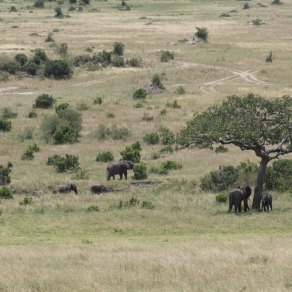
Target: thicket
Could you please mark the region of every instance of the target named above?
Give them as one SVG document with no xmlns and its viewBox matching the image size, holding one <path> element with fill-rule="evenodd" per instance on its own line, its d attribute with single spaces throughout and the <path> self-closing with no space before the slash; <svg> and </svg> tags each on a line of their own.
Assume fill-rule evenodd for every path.
<svg viewBox="0 0 292 292">
<path fill-rule="evenodd" d="M 147 96 L 147 91 L 145 89 L 139 88 L 141 89 L 136 90 L 133 95 L 133 98 L 136 99 L 145 99 Z"/>
<path fill-rule="evenodd" d="M 13 199 L 13 195 L 10 190 L 11 189 L 9 189 L 6 187 L 1 187 L 0 190 L 0 198 L 3 199 Z"/>
<path fill-rule="evenodd" d="M 35 101 L 35 105 L 33 105 L 37 108 L 42 108 L 47 109 L 52 107 L 54 102 L 56 102 L 56 101 L 52 96 L 52 95 L 47 94 L 43 94 L 39 96 L 38 96 Z"/>
<path fill-rule="evenodd" d="M 141 156 L 140 151 L 142 151 L 142 148 L 139 141 L 138 141 L 134 143 L 130 146 L 128 146 L 124 149 L 126 150 L 121 151 L 121 155 L 123 160 L 129 160 L 133 162 L 138 163 L 140 162 Z"/>
<path fill-rule="evenodd" d="M 208 39 L 208 32 L 207 28 L 203 27 L 196 27 L 196 29 L 195 36 L 200 39 L 205 41 L 206 43 Z"/>
<path fill-rule="evenodd" d="M 0 185 L 3 185 L 10 184 L 11 181 L 10 174 L 12 170 L 13 164 L 10 162 L 8 162 L 6 167 L 2 165 L 0 165 Z"/>
<path fill-rule="evenodd" d="M 82 127 L 82 119 L 81 114 L 74 110 L 67 108 L 66 109 L 57 111 L 56 114 L 49 116 L 45 116 L 42 121 L 41 128 L 43 135 L 43 137 L 47 143 L 52 142 L 50 143 L 56 144 L 77 143 Z"/>
<path fill-rule="evenodd" d="M 146 142 L 148 144 L 152 145 L 159 144 L 160 138 L 159 133 L 155 132 L 151 132 L 146 134 L 145 135 L 143 138 L 144 142 Z"/>
<path fill-rule="evenodd" d="M 24 160 L 33 160 L 34 158 L 34 154 L 35 152 L 39 152 L 40 150 L 39 146 L 36 144 L 32 145 L 30 145 L 26 151 L 22 154 L 21 159 Z"/>
<path fill-rule="evenodd" d="M 47 164 L 49 165 L 53 165 L 55 168 L 57 172 L 66 172 L 73 171 L 77 170 L 77 169 L 79 165 L 79 157 L 74 155 L 66 154 L 62 157 L 61 155 L 55 154 L 55 155 L 48 157 Z"/>
<path fill-rule="evenodd" d="M 0 133 L 1 131 L 4 132 L 9 132 L 11 130 L 12 126 L 12 125 L 11 121 L 8 120 L 4 118 L 0 118 Z"/>
</svg>

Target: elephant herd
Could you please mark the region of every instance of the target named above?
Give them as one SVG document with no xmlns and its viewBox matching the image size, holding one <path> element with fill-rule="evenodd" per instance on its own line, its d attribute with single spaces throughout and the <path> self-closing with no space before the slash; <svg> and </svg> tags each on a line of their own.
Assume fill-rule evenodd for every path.
<svg viewBox="0 0 292 292">
<path fill-rule="evenodd" d="M 134 165 L 135 164 L 131 161 L 125 160 L 121 160 L 117 161 L 113 161 L 108 164 L 107 169 L 107 181 L 111 178 L 115 179 L 115 175 L 119 175 L 120 176 L 120 180 L 122 180 L 123 176 L 127 181 L 127 171 L 133 169 Z M 73 183 L 69 183 L 65 184 L 56 186 L 53 190 L 53 193 L 71 193 L 71 191 L 75 192 L 75 194 L 78 194 L 77 188 L 75 184 Z M 95 184 L 90 187 L 90 192 L 93 194 L 98 194 L 106 192 L 112 191 L 112 189 L 105 186 L 106 185 L 100 184 Z"/>
<path fill-rule="evenodd" d="M 228 212 L 232 212 L 231 211 L 234 205 L 235 213 L 240 212 L 241 212 L 242 204 L 242 200 L 244 204 L 244 210 L 245 212 L 249 210 L 248 201 L 249 198 L 251 194 L 251 190 L 250 186 L 246 186 L 245 188 L 241 188 L 239 187 L 233 190 L 229 193 L 229 208 Z M 269 208 L 272 212 L 272 197 L 269 193 L 264 193 L 262 196 L 262 207 L 261 209 L 265 211 L 269 211 Z"/>
</svg>

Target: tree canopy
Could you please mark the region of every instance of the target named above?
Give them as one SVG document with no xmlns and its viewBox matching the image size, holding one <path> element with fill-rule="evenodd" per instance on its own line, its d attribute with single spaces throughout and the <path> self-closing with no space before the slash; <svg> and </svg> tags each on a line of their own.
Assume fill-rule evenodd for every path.
<svg viewBox="0 0 292 292">
<path fill-rule="evenodd" d="M 259 209 L 260 202 L 263 186 L 265 173 L 268 162 L 281 156 L 292 152 L 292 98 L 286 95 L 282 97 L 268 100 L 254 94 L 250 94 L 244 97 L 230 96 L 221 104 L 210 107 L 204 112 L 195 114 L 192 120 L 189 121 L 184 129 L 182 129 L 178 136 L 178 142 L 180 146 L 187 147 L 192 145 L 199 147 L 211 147 L 213 144 L 220 143 L 224 145 L 231 144 L 237 146 L 242 150 L 253 150 L 257 156 L 261 158 L 261 161 L 255 187 L 253 206 L 254 209 Z"/>
</svg>

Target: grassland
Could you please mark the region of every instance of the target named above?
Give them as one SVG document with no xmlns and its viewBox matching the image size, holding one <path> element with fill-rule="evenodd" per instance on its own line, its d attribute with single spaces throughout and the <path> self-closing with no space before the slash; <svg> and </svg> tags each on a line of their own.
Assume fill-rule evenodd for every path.
<svg viewBox="0 0 292 292">
<path fill-rule="evenodd" d="M 75 69 L 72 79 L 60 81 L 48 79 L 10 76 L 8 80 L 0 82 L 0 108 L 11 107 L 18 115 L 12 122 L 12 132 L 0 132 L 0 165 L 6 165 L 9 160 L 13 163 L 11 188 L 29 191 L 43 190 L 45 195 L 33 198 L 32 205 L 21 205 L 24 195 L 15 195 L 13 200 L 0 200 L 0 291 L 290 291 L 292 286 L 292 231 L 291 192 L 274 193 L 274 211 L 269 213 L 226 214 L 228 205 L 215 203 L 215 194 L 202 192 L 197 184 L 201 177 L 222 165 L 237 165 L 248 160 L 258 163 L 253 154 L 231 147 L 227 153 L 216 154 L 210 150 L 194 149 L 181 150 L 154 160 L 150 158 L 162 145 L 149 146 L 141 140 L 145 134 L 166 127 L 177 133 L 194 114 L 222 101 L 230 94 L 243 95 L 252 92 L 269 99 L 292 93 L 291 76 L 291 20 L 292 3 L 284 0 L 282 5 L 273 5 L 267 0 L 249 1 L 251 9 L 243 9 L 244 2 L 232 0 L 196 1 L 128 1 L 131 11 L 117 10 L 120 1 L 93 1 L 81 11 L 69 11 L 68 0 L 61 5 L 63 12 L 71 17 L 54 18 L 57 2 L 46 2 L 43 9 L 33 8 L 34 1 L 4 0 L 0 2 L 0 61 L 20 53 L 30 56 L 35 48 L 43 48 L 51 59 L 61 58 L 55 48 L 62 43 L 68 43 L 68 59 L 78 55 L 112 49 L 115 42 L 122 42 L 125 46 L 125 58 L 140 58 L 143 67 L 108 68 L 92 71 L 84 67 Z M 106 163 L 96 162 L 95 157 L 101 151 L 110 150 L 118 160 L 122 149 L 136 141 L 142 144 L 142 159 L 149 169 L 167 159 L 183 163 L 183 168 L 164 177 L 149 173 L 148 179 L 159 182 L 158 186 L 143 188 L 130 186 L 131 178 L 127 181 L 110 181 L 108 185 L 120 191 L 98 196 L 89 195 L 89 187 L 94 182 L 105 183 Z M 29 120 L 27 116 L 37 96 L 44 93 L 52 94 L 57 100 L 57 104 L 68 102 L 75 110 L 81 102 L 88 106 L 88 110 L 82 111 L 83 127 L 79 143 L 68 145 L 51 145 L 44 142 L 40 128 L 42 118 L 55 110 L 37 110 L 38 118 Z M 72 180 L 72 173 L 57 173 L 52 166 L 45 165 L 49 155 L 66 153 L 78 155 L 81 167 L 88 172 L 89 180 L 75 180 L 80 194 L 61 196 L 52 194 L 51 189 L 54 185 Z M 133 92 L 151 82 L 153 74 L 160 74 L 167 91 L 147 96 L 142 108 L 136 108 Z M 128 128 L 132 135 L 124 140 L 98 140 L 95 134 L 101 124 L 109 126 L 116 124 Z M 209 34 L 208 42 L 190 44 L 180 41 L 194 36 L 197 27 L 207 27 Z M 41 149 L 32 161 L 21 161 L 21 156 L 31 143 L 37 143 Z M 174 60 L 166 63 L 159 62 L 161 49 L 174 52 Z M 33 129 L 33 139 L 24 141 L 21 137 L 27 128 Z M 120 202 L 128 203 L 132 197 L 140 203 L 129 207 L 120 207 Z M 271 49 L 274 55 L 273 63 L 266 63 L 265 58 Z M 143 200 L 154 204 L 154 209 L 141 208 Z M 176 100 L 181 108 L 170 108 L 165 105 Z M 104 98 L 102 105 L 92 105 L 97 96 Z M 187 92 L 180 96 L 175 90 L 181 85 Z M 56 43 L 44 42 L 50 32 Z M 99 212 L 88 212 L 90 206 L 99 206 Z M 148 123 L 141 118 L 146 114 L 154 118 Z M 261 19 L 262 25 L 250 25 L 254 19 Z M 11 6 L 15 6 L 18 12 L 10 12 Z M 223 13 L 228 13 L 231 17 L 219 17 Z M 160 115 L 165 108 L 166 114 Z"/>
</svg>

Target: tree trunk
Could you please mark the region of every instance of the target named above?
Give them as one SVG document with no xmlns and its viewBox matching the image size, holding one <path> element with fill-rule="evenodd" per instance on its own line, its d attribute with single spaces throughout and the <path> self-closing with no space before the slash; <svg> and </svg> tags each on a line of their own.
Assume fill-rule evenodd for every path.
<svg viewBox="0 0 292 292">
<path fill-rule="evenodd" d="M 267 165 L 269 161 L 269 159 L 267 158 L 262 158 L 259 168 L 254 192 L 254 196 L 253 200 L 252 209 L 256 210 L 260 210 L 260 206 L 262 195 L 264 181 Z"/>
</svg>

